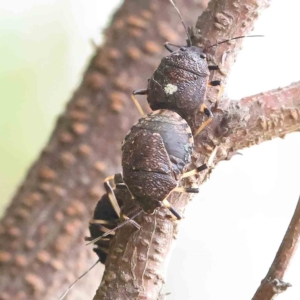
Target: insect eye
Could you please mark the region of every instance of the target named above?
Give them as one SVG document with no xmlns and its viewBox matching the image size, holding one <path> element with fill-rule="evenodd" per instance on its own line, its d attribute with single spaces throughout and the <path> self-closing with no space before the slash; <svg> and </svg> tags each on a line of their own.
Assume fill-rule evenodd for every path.
<svg viewBox="0 0 300 300">
<path fill-rule="evenodd" d="M 201 58 L 205 59 L 206 58 L 206 54 L 202 53 L 200 55 Z"/>
</svg>

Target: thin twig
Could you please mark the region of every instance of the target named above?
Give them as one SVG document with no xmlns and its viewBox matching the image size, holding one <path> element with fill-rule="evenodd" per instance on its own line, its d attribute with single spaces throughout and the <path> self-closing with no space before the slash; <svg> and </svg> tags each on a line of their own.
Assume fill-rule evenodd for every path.
<svg viewBox="0 0 300 300">
<path fill-rule="evenodd" d="M 269 300 L 273 299 L 278 294 L 285 291 L 289 287 L 292 285 L 283 281 L 282 282 L 283 277 L 292 258 L 297 248 L 300 232 L 300 196 L 295 210 L 295 211 L 285 235 L 277 253 L 273 262 L 266 276 L 262 281 L 260 285 L 252 299 L 253 300 Z"/>
</svg>

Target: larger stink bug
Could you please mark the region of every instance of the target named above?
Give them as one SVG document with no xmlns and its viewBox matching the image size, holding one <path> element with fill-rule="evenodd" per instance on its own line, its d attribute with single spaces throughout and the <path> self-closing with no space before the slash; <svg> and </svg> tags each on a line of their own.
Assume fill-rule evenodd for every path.
<svg viewBox="0 0 300 300">
<path fill-rule="evenodd" d="M 122 149 L 122 162 L 124 181 L 128 187 L 133 196 L 145 212 L 152 213 L 157 207 L 164 206 L 169 208 L 174 215 L 179 219 L 181 218 L 180 214 L 170 205 L 166 198 L 173 191 L 197 193 L 199 188 L 187 187 L 187 188 L 178 186 L 180 179 L 190 176 L 207 168 L 205 164 L 192 171 L 185 173 L 186 166 L 190 163 L 194 142 L 192 133 L 190 128 L 186 121 L 176 112 L 164 109 L 155 111 L 140 119 L 131 129 L 125 138 Z"/>
</svg>

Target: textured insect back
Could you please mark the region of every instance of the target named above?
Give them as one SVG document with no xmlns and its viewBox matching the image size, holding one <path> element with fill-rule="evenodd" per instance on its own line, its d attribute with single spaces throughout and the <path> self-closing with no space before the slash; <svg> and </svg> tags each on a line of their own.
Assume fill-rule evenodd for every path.
<svg viewBox="0 0 300 300">
<path fill-rule="evenodd" d="M 200 108 L 204 101 L 208 81 L 209 71 L 206 60 L 201 48 L 193 46 L 191 47 L 182 47 L 176 51 L 172 52 L 170 55 L 163 58 L 159 66 L 150 79 L 148 83 L 147 93 L 148 95 L 147 100 L 152 110 L 163 109 L 169 109 L 175 111 L 184 118 L 191 114 L 195 114 Z"/>
<path fill-rule="evenodd" d="M 192 42 L 186 26 L 179 11 L 174 2 L 169 0 L 177 12 L 183 25 L 187 35 L 187 46 L 179 46 L 168 43 L 165 44 L 165 48 L 172 53 L 168 56 L 164 57 L 158 67 L 148 81 L 148 85 L 147 89 L 139 89 L 132 92 L 132 98 L 138 110 L 144 115 L 136 98 L 135 95 L 147 95 L 147 100 L 152 110 L 167 109 L 177 112 L 182 117 L 187 119 L 198 112 L 204 113 L 208 118 L 195 132 L 194 136 L 200 133 L 211 121 L 213 117 L 212 111 L 204 104 L 207 86 L 221 84 L 217 81 L 208 83 L 210 72 L 209 70 L 217 70 L 219 66 L 209 66 L 206 60 L 206 55 L 203 50 L 203 48 L 192 46 Z M 171 48 L 176 47 L 176 52 Z"/>
<path fill-rule="evenodd" d="M 122 163 L 124 180 L 133 196 L 138 201 L 145 212 L 151 213 L 158 207 L 163 205 L 162 201 L 176 188 L 181 175 L 184 171 L 186 166 L 190 163 L 193 146 L 193 138 L 190 128 L 184 119 L 173 111 L 167 110 L 159 110 L 149 114 L 145 118 L 141 118 L 131 129 L 125 138 L 122 149 L 123 153 L 122 158 Z"/>
</svg>

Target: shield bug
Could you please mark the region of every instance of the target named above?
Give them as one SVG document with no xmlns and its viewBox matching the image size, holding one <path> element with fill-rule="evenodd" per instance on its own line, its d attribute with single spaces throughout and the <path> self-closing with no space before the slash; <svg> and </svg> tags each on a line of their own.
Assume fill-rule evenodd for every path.
<svg viewBox="0 0 300 300">
<path fill-rule="evenodd" d="M 209 65 L 206 59 L 205 51 L 209 48 L 213 47 L 232 40 L 248 37 L 261 37 L 261 35 L 245 36 L 234 37 L 217 43 L 210 46 L 205 49 L 192 45 L 191 38 L 189 34 L 180 12 L 173 1 L 169 0 L 177 12 L 182 23 L 187 36 L 187 45 L 183 46 L 178 46 L 167 42 L 164 46 L 171 54 L 162 58 L 158 67 L 148 81 L 148 85 L 147 89 L 138 89 L 133 91 L 131 96 L 141 115 L 145 115 L 135 95 L 147 95 L 147 100 L 152 110 L 165 109 L 171 110 L 177 112 L 181 117 L 186 118 L 198 112 L 204 113 L 208 118 L 194 133 L 194 137 L 198 135 L 211 121 L 213 117 L 212 111 L 204 104 L 206 92 L 208 86 L 220 86 L 219 91 L 214 109 L 217 110 L 218 102 L 223 92 L 223 87 L 220 80 L 209 81 L 210 71 L 219 70 L 219 66 L 215 65 Z M 177 50 L 173 50 L 171 46 L 177 47 Z"/>
<path fill-rule="evenodd" d="M 179 46 L 173 45 L 167 42 L 164 46 L 171 54 L 163 58 L 158 67 L 148 81 L 148 85 L 147 89 L 140 89 L 132 91 L 132 98 L 141 114 L 144 114 L 135 96 L 136 95 L 147 95 L 147 100 L 152 110 L 165 109 L 171 110 L 177 112 L 181 117 L 185 118 L 189 115 L 194 114 L 199 110 L 207 115 L 208 119 L 204 122 L 194 135 L 199 134 L 202 129 L 212 120 L 213 116 L 212 112 L 204 103 L 206 90 L 208 85 L 213 86 L 220 85 L 220 81 L 212 81 L 208 84 L 208 79 L 210 74 L 210 70 L 218 70 L 218 66 L 209 66 L 206 60 L 206 55 L 203 48 L 192 46 L 191 39 L 185 24 L 179 11 L 172 0 L 170 1 L 178 13 L 186 33 L 187 37 L 187 46 Z M 175 52 L 171 46 L 179 47 Z"/>
<path fill-rule="evenodd" d="M 153 213 L 156 208 L 163 206 L 167 207 L 177 219 L 181 218 L 180 214 L 174 209 L 166 199 L 169 194 L 174 191 L 182 192 L 197 193 L 200 189 L 191 187 L 186 188 L 177 186 L 181 179 L 195 174 L 207 168 L 206 163 L 194 170 L 185 173 L 186 166 L 191 162 L 191 156 L 194 144 L 193 136 L 190 128 L 186 121 L 176 112 L 169 110 L 162 109 L 153 112 L 142 118 L 134 125 L 126 136 L 122 148 L 122 163 L 124 180 L 134 198 L 138 201 L 143 210 L 148 213 Z"/>
</svg>

